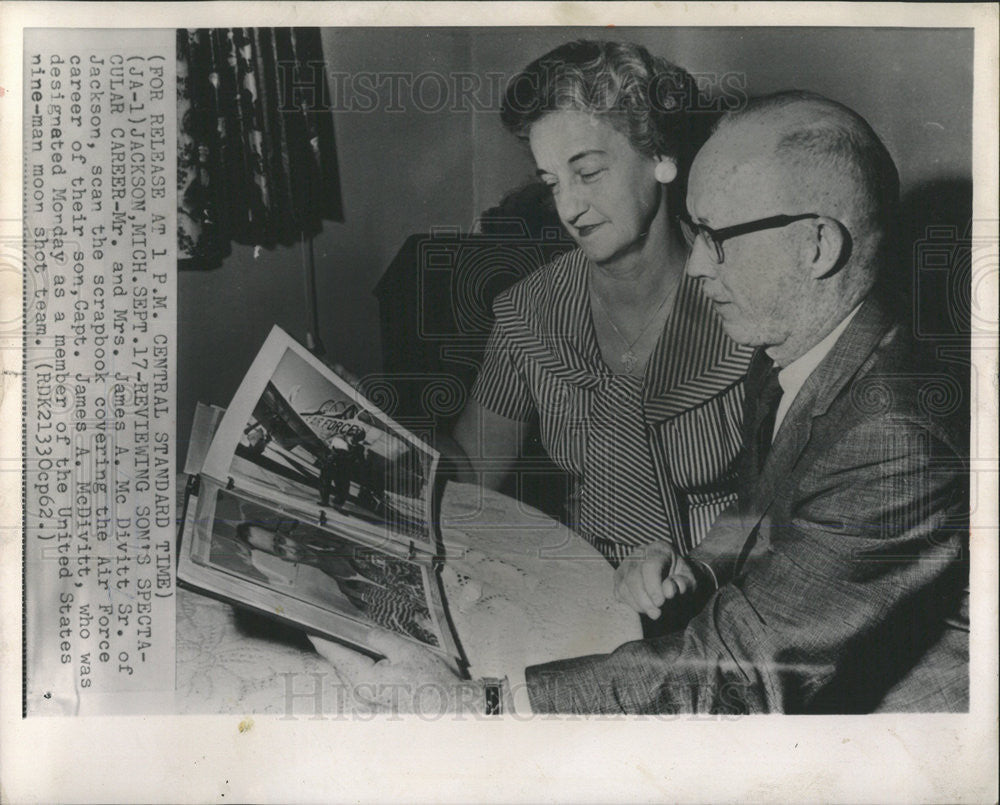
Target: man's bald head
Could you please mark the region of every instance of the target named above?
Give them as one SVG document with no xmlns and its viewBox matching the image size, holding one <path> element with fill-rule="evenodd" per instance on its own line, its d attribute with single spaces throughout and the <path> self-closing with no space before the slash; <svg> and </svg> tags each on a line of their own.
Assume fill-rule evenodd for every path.
<svg viewBox="0 0 1000 805">
<path fill-rule="evenodd" d="M 869 293 L 885 263 L 898 201 L 898 175 L 887 150 L 866 122 L 846 107 L 817 95 L 801 92 L 786 92 L 751 101 L 744 110 L 725 116 L 695 159 L 688 182 L 688 211 L 708 240 L 693 245 L 686 272 L 703 280 L 702 289 L 714 304 L 729 335 L 740 343 L 764 346 L 779 365 L 786 365 L 821 340 Z"/>
<path fill-rule="evenodd" d="M 898 216 L 899 192 L 898 173 L 889 152 L 867 121 L 850 109 L 818 94 L 802 91 L 787 91 L 751 100 L 743 109 L 726 115 L 720 120 L 710 143 L 713 150 L 730 149 L 729 156 L 741 161 L 752 159 L 772 161 L 773 174 L 780 184 L 781 201 L 789 212 L 809 211 L 837 219 L 847 228 L 852 240 L 851 264 L 855 271 L 873 275 L 884 263 L 889 234 Z"/>
</svg>

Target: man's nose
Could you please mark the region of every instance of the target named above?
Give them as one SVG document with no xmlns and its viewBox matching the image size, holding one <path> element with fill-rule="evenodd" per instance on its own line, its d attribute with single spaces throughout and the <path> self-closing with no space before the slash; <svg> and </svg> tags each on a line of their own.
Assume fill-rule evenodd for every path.
<svg viewBox="0 0 1000 805">
<path fill-rule="evenodd" d="M 716 263 L 711 259 L 708 248 L 700 238 L 696 238 L 690 249 L 686 265 L 686 273 L 693 278 L 711 278 L 715 277 Z"/>
</svg>

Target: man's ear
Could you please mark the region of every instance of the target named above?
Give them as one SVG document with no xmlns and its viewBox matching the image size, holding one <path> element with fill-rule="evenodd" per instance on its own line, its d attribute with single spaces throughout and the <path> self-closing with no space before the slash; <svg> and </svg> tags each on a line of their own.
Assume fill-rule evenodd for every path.
<svg viewBox="0 0 1000 805">
<path fill-rule="evenodd" d="M 822 216 L 813 221 L 813 236 L 807 246 L 808 250 L 807 258 L 810 269 L 810 274 L 813 279 L 825 279 L 835 274 L 846 264 L 851 252 L 851 239 L 849 233 L 837 219 Z"/>
</svg>

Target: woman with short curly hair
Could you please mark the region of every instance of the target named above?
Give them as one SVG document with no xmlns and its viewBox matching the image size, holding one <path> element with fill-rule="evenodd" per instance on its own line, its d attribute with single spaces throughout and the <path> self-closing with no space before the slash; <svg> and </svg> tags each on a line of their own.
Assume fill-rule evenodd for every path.
<svg viewBox="0 0 1000 805">
<path fill-rule="evenodd" d="M 546 452 L 575 480 L 566 520 L 614 564 L 654 540 L 667 540 L 685 552 L 699 542 L 718 513 L 735 499 L 734 465 L 740 442 L 742 379 L 751 352 L 729 341 L 695 281 L 684 275 L 688 247 L 675 219 L 683 210 L 686 174 L 707 123 L 695 81 L 686 71 L 636 45 L 621 42 L 579 41 L 563 45 L 533 62 L 508 84 L 501 115 L 505 128 L 528 143 L 541 180 L 550 188 L 559 218 L 578 246 L 499 296 L 494 303 L 495 325 L 471 399 L 454 432 L 481 483 L 496 489 L 517 466 L 527 421 L 537 416 Z"/>
</svg>

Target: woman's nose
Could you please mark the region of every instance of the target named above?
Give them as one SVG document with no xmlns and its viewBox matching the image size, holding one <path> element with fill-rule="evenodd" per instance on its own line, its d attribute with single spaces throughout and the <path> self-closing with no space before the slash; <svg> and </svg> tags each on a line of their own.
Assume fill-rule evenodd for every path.
<svg viewBox="0 0 1000 805">
<path fill-rule="evenodd" d="M 556 199 L 557 209 L 561 219 L 572 226 L 589 207 L 589 202 L 583 189 L 571 186 L 560 191 Z"/>
</svg>

